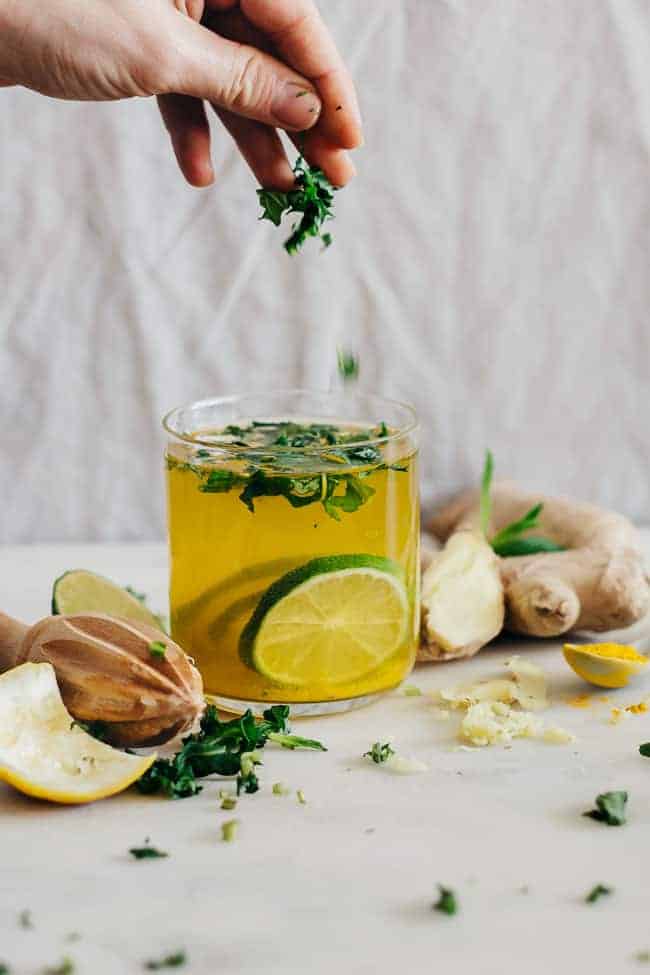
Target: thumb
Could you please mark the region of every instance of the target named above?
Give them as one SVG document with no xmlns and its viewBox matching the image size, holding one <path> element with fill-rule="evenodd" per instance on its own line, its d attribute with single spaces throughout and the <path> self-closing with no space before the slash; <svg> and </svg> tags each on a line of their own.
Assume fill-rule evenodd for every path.
<svg viewBox="0 0 650 975">
<path fill-rule="evenodd" d="M 276 58 L 254 47 L 228 40 L 187 18 L 179 19 L 174 38 L 175 52 L 173 77 L 169 79 L 168 91 L 204 99 L 223 109 L 273 126 L 295 131 L 310 129 L 318 119 L 321 109 L 321 101 L 312 84 Z"/>
</svg>

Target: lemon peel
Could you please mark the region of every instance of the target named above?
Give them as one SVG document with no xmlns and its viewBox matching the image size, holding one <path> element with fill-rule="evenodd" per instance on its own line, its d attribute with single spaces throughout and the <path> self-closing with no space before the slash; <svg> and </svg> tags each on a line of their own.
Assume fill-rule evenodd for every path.
<svg viewBox="0 0 650 975">
<path fill-rule="evenodd" d="M 87 803 L 121 792 L 135 782 L 152 765 L 156 754 L 144 757 L 127 754 L 93 738 L 79 727 L 64 706 L 57 683 L 54 668 L 48 663 L 26 663 L 9 671 L 0 677 L 0 779 L 27 795 L 63 804 Z"/>
<path fill-rule="evenodd" d="M 563 648 L 564 657 L 571 668 L 585 681 L 600 687 L 617 688 L 626 686 L 631 678 L 637 675 L 648 664 L 648 658 L 629 645 L 603 642 L 595 644 L 565 644 Z"/>
</svg>

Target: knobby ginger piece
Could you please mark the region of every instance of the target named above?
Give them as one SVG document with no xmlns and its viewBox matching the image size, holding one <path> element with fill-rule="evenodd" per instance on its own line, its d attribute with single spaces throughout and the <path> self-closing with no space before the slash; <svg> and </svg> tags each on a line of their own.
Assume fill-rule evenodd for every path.
<svg viewBox="0 0 650 975">
<path fill-rule="evenodd" d="M 504 558 L 500 562 L 506 605 L 506 627 L 511 631 L 543 637 L 557 636 L 572 630 L 608 631 L 627 627 L 642 618 L 650 608 L 650 589 L 642 547 L 634 526 L 624 517 L 596 506 L 561 497 L 548 497 L 527 493 L 512 483 L 502 482 L 493 486 L 491 535 L 523 515 L 539 502 L 543 503 L 537 533 L 555 542 L 567 550 Z M 480 521 L 479 495 L 474 491 L 462 494 L 437 512 L 429 528 L 441 542 L 453 536 L 461 529 L 476 528 Z"/>
<path fill-rule="evenodd" d="M 451 535 L 442 551 L 432 555 L 422 578 L 422 637 L 419 660 L 443 660 L 471 656 L 497 636 L 503 627 L 504 615 L 504 597 L 497 558 L 481 532 L 464 530 Z"/>
</svg>

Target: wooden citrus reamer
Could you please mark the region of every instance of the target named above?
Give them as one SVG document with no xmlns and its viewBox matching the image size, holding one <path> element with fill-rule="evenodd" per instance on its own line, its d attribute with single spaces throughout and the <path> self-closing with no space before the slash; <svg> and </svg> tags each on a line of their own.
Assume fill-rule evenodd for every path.
<svg viewBox="0 0 650 975">
<path fill-rule="evenodd" d="M 49 662 L 54 668 L 63 699 L 72 716 L 81 721 L 100 721 L 106 724 L 106 740 L 121 746 L 141 746 L 159 744 L 190 728 L 204 707 L 202 679 L 190 659 L 176 643 L 156 629 L 140 622 L 135 623 L 97 613 L 49 616 L 30 627 L 0 612 L 0 672 L 27 662 Z M 164 654 L 151 652 L 152 643 L 164 643 Z"/>
</svg>

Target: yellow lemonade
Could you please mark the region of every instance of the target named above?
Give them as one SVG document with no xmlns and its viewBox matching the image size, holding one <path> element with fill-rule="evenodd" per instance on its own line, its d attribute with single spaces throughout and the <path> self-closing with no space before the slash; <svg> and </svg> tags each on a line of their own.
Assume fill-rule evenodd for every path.
<svg viewBox="0 0 650 975">
<path fill-rule="evenodd" d="M 166 456 L 171 567 L 170 596 L 172 636 L 195 660 L 203 676 L 206 692 L 235 707 L 246 704 L 350 702 L 394 687 L 402 681 L 414 663 L 418 636 L 419 516 L 416 451 L 413 436 L 404 437 L 382 423 L 370 428 L 349 422 L 273 420 L 186 431 L 180 440 L 170 439 Z"/>
</svg>

